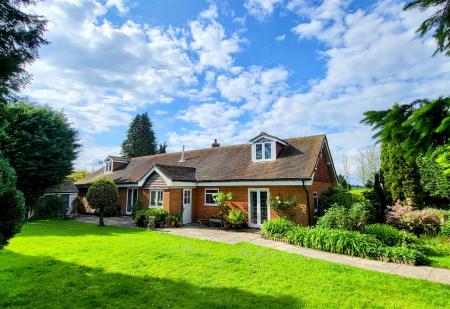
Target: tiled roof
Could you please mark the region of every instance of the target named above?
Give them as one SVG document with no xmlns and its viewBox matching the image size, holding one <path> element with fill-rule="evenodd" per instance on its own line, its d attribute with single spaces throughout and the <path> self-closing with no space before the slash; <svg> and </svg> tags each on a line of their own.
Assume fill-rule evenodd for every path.
<svg viewBox="0 0 450 309">
<path fill-rule="evenodd" d="M 64 193 L 78 193 L 78 189 L 77 188 L 73 182 L 64 182 L 59 185 L 54 186 L 46 190 L 45 194 Z"/>
<path fill-rule="evenodd" d="M 157 165 L 167 173 L 166 177 L 174 177 L 173 180 L 188 181 L 225 181 L 248 180 L 283 180 L 310 179 L 313 173 L 318 156 L 326 135 L 316 135 L 304 137 L 285 139 L 288 145 L 284 147 L 275 161 L 260 163 L 254 163 L 251 159 L 251 144 L 243 144 L 195 150 L 185 151 L 185 162 L 179 162 L 182 152 L 178 152 L 131 158 L 126 168 L 105 174 L 103 167 L 77 182 L 77 185 L 89 184 L 98 179 L 104 177 L 110 178 L 119 184 L 128 183 L 137 183 L 153 166 Z"/>
</svg>

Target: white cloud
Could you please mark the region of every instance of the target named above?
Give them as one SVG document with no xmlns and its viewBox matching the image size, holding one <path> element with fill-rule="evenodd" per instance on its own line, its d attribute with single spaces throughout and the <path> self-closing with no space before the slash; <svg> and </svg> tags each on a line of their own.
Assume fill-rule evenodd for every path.
<svg viewBox="0 0 450 309">
<path fill-rule="evenodd" d="M 101 167 L 105 158 L 109 155 L 120 155 L 121 149 L 119 146 L 107 147 L 100 147 L 93 145 L 83 145 L 79 156 L 75 162 L 76 169 L 85 169 L 89 171 L 94 171 Z"/>
<path fill-rule="evenodd" d="M 269 69 L 263 69 L 262 67 L 254 66 L 247 70 L 239 73 L 235 76 L 220 75 L 217 79 L 217 87 L 224 98 L 232 102 L 244 102 L 243 109 L 257 111 L 263 110 L 279 95 L 283 93 L 283 91 L 286 87 L 286 82 L 288 77 L 288 73 L 284 68 L 280 67 Z"/>
<path fill-rule="evenodd" d="M 190 23 L 190 28 L 193 40 L 191 44 L 191 48 L 196 51 L 199 57 L 199 68 L 201 70 L 207 67 L 212 67 L 227 70 L 233 63 L 232 53 L 233 54 L 239 51 L 239 36 L 235 33 L 228 37 L 223 26 L 213 19 L 217 17 L 217 9 L 214 5 L 207 10 L 200 13 L 200 17 L 203 17 L 203 19 L 196 20 Z"/>
<path fill-rule="evenodd" d="M 286 37 L 286 35 L 284 34 L 282 35 L 280 35 L 275 38 L 277 42 L 278 41 L 284 41 Z"/>
<path fill-rule="evenodd" d="M 250 14 L 261 20 L 272 14 L 274 10 L 275 6 L 280 4 L 284 1 L 282 0 L 246 0 L 244 4 L 244 6 L 248 11 Z"/>
<path fill-rule="evenodd" d="M 129 9 L 130 8 L 126 5 L 124 0 L 107 0 L 106 4 L 108 8 L 111 7 L 115 7 L 118 11 L 120 14 L 124 14 L 128 13 Z"/>
<path fill-rule="evenodd" d="M 203 103 L 205 104 L 191 106 L 187 111 L 182 112 L 179 118 L 188 121 L 192 122 L 203 128 L 207 129 L 221 127 L 230 125 L 233 121 L 235 119 L 242 115 L 243 111 L 238 108 L 231 105 L 220 102 L 214 103 Z"/>
</svg>

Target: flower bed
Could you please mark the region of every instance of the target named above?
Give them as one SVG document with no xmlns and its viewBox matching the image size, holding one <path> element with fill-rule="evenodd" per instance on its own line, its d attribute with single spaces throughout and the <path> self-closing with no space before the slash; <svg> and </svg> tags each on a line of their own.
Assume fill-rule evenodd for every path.
<svg viewBox="0 0 450 309">
<path fill-rule="evenodd" d="M 266 237 L 279 239 L 292 244 L 328 252 L 343 254 L 378 260 L 416 265 L 421 265 L 428 264 L 428 260 L 424 254 L 420 251 L 403 246 L 386 246 L 378 239 L 374 235 L 364 234 L 355 231 L 351 231 L 323 228 L 312 228 L 289 224 L 284 220 L 275 219 L 270 221 L 263 225 L 262 232 Z"/>
</svg>

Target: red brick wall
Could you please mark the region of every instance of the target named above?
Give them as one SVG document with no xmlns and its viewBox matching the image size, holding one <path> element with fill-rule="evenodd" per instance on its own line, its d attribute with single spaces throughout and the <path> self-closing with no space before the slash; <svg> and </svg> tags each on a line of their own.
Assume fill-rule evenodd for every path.
<svg viewBox="0 0 450 309">
<path fill-rule="evenodd" d="M 307 222 L 305 214 L 306 210 L 306 194 L 301 186 L 262 186 L 261 188 L 267 188 L 269 191 L 269 195 L 277 195 L 284 199 L 293 198 L 298 202 L 298 209 L 296 219 L 298 223 L 306 225 Z M 210 187 L 198 187 L 193 192 L 194 197 L 193 212 L 193 220 L 206 219 L 210 216 L 218 214 L 218 206 L 208 206 L 204 205 L 204 197 L 205 189 Z M 248 188 L 257 188 L 259 187 L 237 186 L 235 187 L 211 187 L 219 189 L 220 192 L 233 192 L 233 199 L 230 204 L 230 207 L 238 209 L 248 213 Z M 272 210 L 270 212 L 270 218 L 276 218 L 277 214 Z"/>
<path fill-rule="evenodd" d="M 317 164 L 315 173 L 314 174 L 314 179 L 315 181 L 326 182 L 332 182 L 332 175 L 330 167 L 327 163 L 326 159 L 324 155 L 322 155 Z"/>
</svg>

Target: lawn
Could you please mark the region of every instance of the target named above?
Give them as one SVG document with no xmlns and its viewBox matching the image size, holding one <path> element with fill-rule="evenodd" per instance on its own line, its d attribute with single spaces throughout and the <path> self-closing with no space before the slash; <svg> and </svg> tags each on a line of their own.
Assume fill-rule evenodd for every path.
<svg viewBox="0 0 450 309">
<path fill-rule="evenodd" d="M 23 229 L 0 254 L 0 308 L 15 307 L 52 307 L 83 308 L 98 307 L 154 307 L 213 308 L 298 307 L 433 308 L 450 307 L 450 286 L 419 280 L 409 279 L 312 259 L 249 244 L 230 245 L 180 237 L 153 231 L 99 226 L 67 221 L 37 221 L 26 225 Z"/>
</svg>

